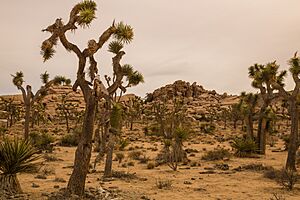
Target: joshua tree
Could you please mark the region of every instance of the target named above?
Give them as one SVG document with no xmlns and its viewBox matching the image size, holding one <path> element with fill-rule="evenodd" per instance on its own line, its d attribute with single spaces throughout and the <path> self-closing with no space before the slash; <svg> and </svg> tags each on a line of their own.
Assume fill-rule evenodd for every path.
<svg viewBox="0 0 300 200">
<path fill-rule="evenodd" d="M 230 112 L 229 108 L 221 108 L 221 112 L 219 114 L 220 119 L 224 122 L 224 126 L 223 129 L 226 129 L 227 127 L 227 121 L 230 117 Z"/>
<path fill-rule="evenodd" d="M 46 109 L 45 104 L 39 101 L 40 102 L 36 102 L 32 107 L 31 128 L 33 128 L 35 123 L 36 124 L 39 125 L 41 120 L 42 121 L 44 122 L 46 121 L 45 110 Z"/>
<path fill-rule="evenodd" d="M 253 126 L 253 117 L 255 113 L 255 108 L 257 105 L 258 100 L 258 96 L 257 94 L 249 93 L 242 92 L 241 95 L 242 113 L 243 113 L 247 131 L 247 136 L 251 138 L 252 139 L 254 139 Z"/>
<path fill-rule="evenodd" d="M 0 96 L 1 102 L 2 100 L 1 105 L 3 110 L 7 112 L 7 116 L 6 114 L 7 120 L 7 128 L 12 126 L 15 122 L 21 118 L 21 115 L 22 111 L 21 107 L 14 102 L 14 99 L 10 98 L 9 99 L 5 99 L 1 97 Z"/>
<path fill-rule="evenodd" d="M 41 75 L 40 79 L 41 78 L 43 84 L 44 84 L 34 95 L 33 93 L 30 85 L 26 85 L 26 90 L 23 86 L 24 81 L 23 79 L 24 77 L 23 72 L 19 71 L 21 72 L 16 72 L 16 74 L 11 76 L 13 76 L 13 83 L 22 93 L 25 109 L 25 118 L 24 137 L 26 139 L 28 139 L 29 129 L 30 117 L 31 109 L 34 103 L 44 97 L 44 96 L 49 88 L 54 82 L 54 80 L 49 81 L 49 74 L 46 72 L 42 74 Z"/>
<path fill-rule="evenodd" d="M 57 85 L 70 85 L 71 84 L 71 80 L 63 76 L 57 75 L 59 76 L 55 76 L 54 79 L 54 84 Z"/>
<path fill-rule="evenodd" d="M 136 120 L 140 119 L 143 109 L 143 102 L 141 98 L 136 96 L 135 97 L 131 99 L 127 102 L 125 103 L 126 109 L 126 113 L 125 111 L 126 117 L 130 125 L 130 130 L 133 130 L 133 125 Z"/>
<path fill-rule="evenodd" d="M 17 178 L 17 173 L 30 172 L 35 169 L 41 163 L 37 162 L 40 156 L 37 156 L 38 151 L 31 145 L 29 141 L 16 139 L 12 141 L 6 138 L 0 142 L 0 192 L 3 191 L 9 192 L 11 194 L 23 193 L 22 192 L 21 186 Z"/>
<path fill-rule="evenodd" d="M 116 25 L 114 21 L 111 26 L 102 33 L 97 41 L 93 39 L 88 41 L 87 47 L 82 50 L 79 47 L 68 40 L 66 35 L 68 32 L 75 31 L 79 26 L 83 28 L 89 27 L 95 18 L 96 9 L 96 3 L 90 0 L 86 0 L 75 5 L 71 11 L 69 19 L 67 23 L 64 23 L 60 17 L 54 23 L 43 30 L 51 33 L 51 36 L 42 43 L 41 50 L 42 55 L 45 61 L 51 58 L 55 52 L 54 48 L 58 41 L 59 40 L 65 48 L 67 50 L 76 54 L 78 60 L 77 77 L 75 82 L 73 85 L 73 90 L 76 91 L 78 87 L 82 90 L 86 106 L 81 137 L 75 154 L 74 169 L 68 183 L 68 191 L 81 196 L 84 192 L 85 182 L 88 171 L 92 147 L 92 140 L 95 116 L 95 112 L 98 100 L 105 98 L 109 103 L 111 100 L 111 95 L 115 93 L 119 88 L 124 89 L 122 82 L 123 78 L 127 76 L 126 67 L 122 66 L 120 62 L 125 53 L 122 49 L 124 45 L 130 43 L 133 38 L 133 31 L 132 27 L 121 22 Z M 109 44 L 109 51 L 113 53 L 114 57 L 112 58 L 113 78 L 107 88 L 104 85 L 100 80 L 98 73 L 97 63 L 94 56 L 112 36 L 116 39 Z M 87 62 L 89 60 L 88 74 L 91 81 L 87 81 L 85 73 Z"/>
<path fill-rule="evenodd" d="M 78 106 L 78 104 L 75 104 L 69 101 L 68 100 L 68 96 L 64 94 L 64 95 L 61 96 L 61 101 L 57 106 L 56 110 L 57 110 L 59 116 L 61 116 L 65 119 L 67 128 L 67 131 L 69 134 L 70 130 L 69 123 L 70 119 L 73 115 L 74 116 L 77 111 L 76 109 Z"/>
<path fill-rule="evenodd" d="M 299 112 L 297 108 L 297 100 L 299 95 L 300 85 L 300 81 L 299 77 L 300 71 L 300 59 L 296 52 L 294 56 L 288 62 L 289 66 L 289 70 L 295 83 L 294 89 L 290 92 L 286 91 L 284 88 L 283 80 L 285 75 L 286 75 L 286 71 L 278 72 L 279 65 L 274 62 L 267 64 L 272 71 L 273 77 L 272 75 L 271 83 L 272 87 L 276 90 L 278 90 L 280 96 L 284 98 L 288 102 L 289 108 L 289 113 L 291 117 L 291 130 L 288 149 L 288 155 L 286 164 L 286 168 L 292 170 L 296 171 L 296 154 L 299 147 L 298 123 L 299 119 Z"/>
<path fill-rule="evenodd" d="M 274 76 L 276 75 L 271 63 L 270 63 L 266 65 L 254 64 L 253 66 L 249 67 L 249 76 L 252 80 L 252 86 L 260 90 L 260 94 L 263 101 L 258 116 L 258 121 L 257 140 L 259 151 L 261 154 L 265 154 L 266 138 L 265 132 L 266 126 L 265 112 L 269 105 L 271 104 L 272 100 L 276 98 L 276 95 L 274 95 L 274 88 L 273 88 L 271 83 Z M 282 79 L 285 74 L 284 73 L 278 75 L 278 80 L 280 85 L 282 85 Z"/>
<path fill-rule="evenodd" d="M 240 120 L 242 120 L 241 105 L 241 103 L 237 103 L 233 104 L 229 107 L 230 117 L 233 122 L 233 126 L 235 130 L 237 127 L 237 122 Z"/>
</svg>

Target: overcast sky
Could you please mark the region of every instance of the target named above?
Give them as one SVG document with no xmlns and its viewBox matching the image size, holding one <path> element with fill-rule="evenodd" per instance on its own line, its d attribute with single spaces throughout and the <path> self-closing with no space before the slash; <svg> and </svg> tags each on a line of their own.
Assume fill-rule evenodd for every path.
<svg viewBox="0 0 300 200">
<path fill-rule="evenodd" d="M 125 47 L 126 54 L 122 62 L 131 64 L 138 70 L 144 74 L 145 83 L 128 91 L 142 95 L 164 85 L 179 79 L 198 83 L 208 89 L 214 89 L 220 93 L 226 92 L 237 94 L 242 91 L 251 91 L 250 80 L 247 74 L 248 67 L 255 63 L 265 63 L 276 59 L 285 70 L 287 61 L 295 51 L 300 50 L 300 0 L 185 0 L 97 0 L 98 7 L 97 18 L 89 29 L 78 29 L 75 34 L 68 34 L 69 39 L 84 49 L 89 39 L 97 39 L 104 29 L 110 26 L 113 20 L 122 21 L 134 26 L 135 38 L 131 44 Z M 44 64 L 40 54 L 40 44 L 50 35 L 40 31 L 53 23 L 56 18 L 62 17 L 64 21 L 68 20 L 69 12 L 78 1 L 74 0 L 28 0 L 24 1 L 16 0 L 0 1 L 1 10 L 0 15 L 0 94 L 20 93 L 12 84 L 10 75 L 20 70 L 24 72 L 26 83 L 32 85 L 36 90 L 40 85 L 39 74 L 47 70 L 52 77 L 58 74 L 67 76 L 74 80 L 77 68 L 77 60 L 74 54 L 66 52 L 59 43 L 55 56 Z M 107 52 L 107 45 L 96 56 L 102 74 L 110 72 L 112 53 Z M 290 89 L 293 85 L 289 79 L 287 86 Z"/>
</svg>

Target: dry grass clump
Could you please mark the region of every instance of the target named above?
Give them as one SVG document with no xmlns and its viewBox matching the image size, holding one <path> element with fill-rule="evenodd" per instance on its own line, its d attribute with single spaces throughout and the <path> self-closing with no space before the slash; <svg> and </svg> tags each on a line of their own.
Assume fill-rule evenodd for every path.
<svg viewBox="0 0 300 200">
<path fill-rule="evenodd" d="M 170 180 L 157 180 L 156 183 L 156 187 L 159 189 L 170 189 L 172 186 L 172 181 Z"/>
<path fill-rule="evenodd" d="M 215 149 L 211 151 L 206 152 L 202 157 L 202 161 L 203 160 L 209 161 L 222 160 L 226 158 L 230 158 L 231 157 L 231 153 L 226 149 L 222 148 L 218 148 L 216 149 Z"/>
</svg>

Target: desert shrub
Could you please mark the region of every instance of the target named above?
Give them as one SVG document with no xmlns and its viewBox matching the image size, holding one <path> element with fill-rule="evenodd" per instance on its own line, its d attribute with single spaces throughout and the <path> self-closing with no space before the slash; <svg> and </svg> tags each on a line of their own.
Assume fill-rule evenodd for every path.
<svg viewBox="0 0 300 200">
<path fill-rule="evenodd" d="M 269 169 L 264 171 L 263 176 L 265 178 L 271 179 L 272 180 L 276 180 L 280 171 L 273 168 L 271 168 Z"/>
<path fill-rule="evenodd" d="M 53 162 L 58 161 L 62 161 L 62 160 L 58 158 L 53 155 L 47 154 L 46 154 L 42 157 L 44 158 L 46 162 Z"/>
<path fill-rule="evenodd" d="M 298 175 L 296 171 L 285 168 L 283 168 L 283 169 L 279 171 L 277 175 L 276 182 L 284 188 L 288 190 L 292 190 L 294 187 L 294 186 L 298 181 Z"/>
<path fill-rule="evenodd" d="M 63 146 L 69 146 L 67 147 L 73 146 L 77 146 L 79 141 L 80 135 L 81 130 L 80 129 L 76 129 L 71 133 L 69 133 L 65 135 L 62 137 L 61 137 L 60 141 L 60 145 Z"/>
<path fill-rule="evenodd" d="M 140 151 L 135 151 L 137 150 L 130 152 L 128 156 L 130 156 L 128 157 L 134 160 L 140 160 L 140 156 L 142 156 L 142 152 Z"/>
<path fill-rule="evenodd" d="M 143 129 L 145 136 L 162 136 L 160 128 L 158 124 L 153 124 L 151 125 L 143 128 Z"/>
<path fill-rule="evenodd" d="M 201 132 L 209 134 L 214 132 L 216 128 L 216 125 L 212 123 L 202 123 L 200 126 L 200 128 Z"/>
<path fill-rule="evenodd" d="M 147 156 L 145 155 L 141 156 L 139 158 L 140 163 L 144 164 L 149 163 L 147 162 L 151 159 Z"/>
<path fill-rule="evenodd" d="M 231 153 L 226 149 L 220 148 L 218 148 L 211 151 L 207 151 L 202 157 L 202 160 L 210 161 L 219 160 L 223 160 L 225 158 L 229 158 L 231 157 Z"/>
<path fill-rule="evenodd" d="M 55 173 L 55 168 L 47 166 L 44 166 L 40 171 L 41 174 L 46 176 L 50 175 L 54 175 Z"/>
<path fill-rule="evenodd" d="M 57 177 L 52 181 L 56 182 L 65 183 L 67 181 L 63 178 Z"/>
<path fill-rule="evenodd" d="M 266 171 L 275 169 L 271 166 L 267 166 L 260 163 L 249 163 L 251 164 L 244 165 L 243 164 L 242 169 L 246 170 L 255 171 Z"/>
<path fill-rule="evenodd" d="M 247 137 L 245 138 L 235 138 L 232 143 L 231 145 L 234 150 L 235 148 L 235 156 L 240 157 L 248 157 L 256 153 L 257 151 L 257 145 L 253 139 Z"/>
<path fill-rule="evenodd" d="M 156 183 L 156 187 L 159 189 L 170 189 L 172 186 L 172 181 L 168 180 L 157 180 Z"/>
<path fill-rule="evenodd" d="M 112 177 L 121 179 L 122 180 L 127 180 L 136 179 L 138 178 L 136 174 L 135 173 L 131 173 L 123 171 L 113 171 L 112 173 Z"/>
<path fill-rule="evenodd" d="M 127 166 L 134 166 L 136 164 L 132 161 L 131 161 L 127 163 Z"/>
<path fill-rule="evenodd" d="M 121 138 L 119 141 L 119 142 L 118 146 L 120 151 L 122 151 L 129 145 L 129 141 L 126 139 Z"/>
<path fill-rule="evenodd" d="M 269 199 L 272 200 L 285 200 L 285 197 L 279 194 L 275 193 L 271 194 L 274 195 Z"/>
<path fill-rule="evenodd" d="M 119 152 L 117 153 L 116 154 L 116 159 L 120 164 L 122 161 L 125 157 L 125 155 L 123 153 Z"/>
<path fill-rule="evenodd" d="M 47 133 L 43 133 L 41 134 L 37 132 L 31 132 L 29 135 L 30 138 L 33 144 L 37 149 L 41 150 L 45 150 L 51 152 L 52 152 L 53 148 L 54 147 L 50 144 L 54 142 L 54 137 Z"/>
<path fill-rule="evenodd" d="M 25 173 L 25 172 L 29 173 L 33 172 L 37 170 L 41 163 L 39 162 L 40 156 L 36 154 L 39 152 L 32 145 L 29 141 L 17 139 L 11 140 L 7 138 L 2 139 L 0 142 L 0 192 L 5 191 L 12 194 L 18 193 L 22 192 L 21 186 L 17 178 L 17 173 Z"/>
<path fill-rule="evenodd" d="M 154 162 L 149 162 L 147 165 L 147 169 L 154 169 L 156 165 L 155 164 Z"/>
</svg>

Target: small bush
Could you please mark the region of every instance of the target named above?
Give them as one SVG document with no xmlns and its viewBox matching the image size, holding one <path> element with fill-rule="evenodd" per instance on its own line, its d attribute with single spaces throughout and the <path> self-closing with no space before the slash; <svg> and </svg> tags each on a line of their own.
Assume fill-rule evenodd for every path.
<svg viewBox="0 0 300 200">
<path fill-rule="evenodd" d="M 135 160 L 139 160 L 141 155 L 142 155 L 142 152 L 140 151 L 134 151 L 130 152 L 128 156 L 132 159 Z"/>
<path fill-rule="evenodd" d="M 238 157 L 248 157 L 257 152 L 257 145 L 254 140 L 253 140 L 249 138 L 238 138 L 234 139 L 232 144 L 231 145 L 234 150 L 235 148 L 235 155 Z"/>
<path fill-rule="evenodd" d="M 273 180 L 276 180 L 278 176 L 279 172 L 280 171 L 273 168 L 271 168 L 269 169 L 264 171 L 263 177 L 266 178 Z"/>
<path fill-rule="evenodd" d="M 66 146 L 68 147 L 73 146 L 77 146 L 80 138 L 80 130 L 78 129 L 74 129 L 72 133 L 69 133 L 63 136 L 60 141 L 60 145 L 62 146 Z"/>
<path fill-rule="evenodd" d="M 127 163 L 127 166 L 134 166 L 135 164 L 135 163 L 131 161 Z"/>
<path fill-rule="evenodd" d="M 220 148 L 210 151 L 206 152 L 205 155 L 202 156 L 202 160 L 210 161 L 219 160 L 223 160 L 225 158 L 229 158 L 231 157 L 231 153 L 227 150 L 222 148 Z"/>
<path fill-rule="evenodd" d="M 54 156 L 49 154 L 46 154 L 42 157 L 44 158 L 46 162 L 53 162 L 58 161 L 62 161 L 62 159 L 60 159 Z"/>
<path fill-rule="evenodd" d="M 56 182 L 65 183 L 67 181 L 63 178 L 56 177 L 53 181 Z"/>
<path fill-rule="evenodd" d="M 200 126 L 200 128 L 201 132 L 209 134 L 214 132 L 216 128 L 216 125 L 211 123 L 202 123 Z"/>
<path fill-rule="evenodd" d="M 122 137 L 119 141 L 119 146 L 118 146 L 120 151 L 122 151 L 129 145 L 129 141 L 126 139 L 122 139 Z"/>
<path fill-rule="evenodd" d="M 32 142 L 37 149 L 41 150 L 45 150 L 51 152 L 52 152 L 53 148 L 54 147 L 50 144 L 54 142 L 54 137 L 47 133 L 43 133 L 41 134 L 37 132 L 31 132 L 29 135 L 29 136 L 32 141 Z"/>
<path fill-rule="evenodd" d="M 113 177 L 118 178 L 122 180 L 127 180 L 136 179 L 138 178 L 136 174 L 135 173 L 131 173 L 122 171 L 113 171 L 112 176 Z"/>
<path fill-rule="evenodd" d="M 262 164 L 258 163 L 260 164 L 254 163 L 250 163 L 252 164 L 249 164 L 242 166 L 242 169 L 246 170 L 255 171 L 264 171 L 273 170 L 274 168 L 270 166 L 266 166 Z"/>
<path fill-rule="evenodd" d="M 292 190 L 294 187 L 294 186 L 298 181 L 298 176 L 297 172 L 289 169 L 283 168 L 278 174 L 276 180 L 276 182 L 284 188 L 288 190 Z"/>
<path fill-rule="evenodd" d="M 149 163 L 147 162 L 151 159 L 145 155 L 141 156 L 139 158 L 140 163 L 144 164 Z"/>
<path fill-rule="evenodd" d="M 116 159 L 120 164 L 122 161 L 125 157 L 125 155 L 123 153 L 119 152 L 117 153 L 116 154 Z"/>
<path fill-rule="evenodd" d="M 168 180 L 157 180 L 156 183 L 156 187 L 159 189 L 170 189 L 172 186 L 172 181 Z"/>
<path fill-rule="evenodd" d="M 155 167 L 155 163 L 151 162 L 150 161 L 147 165 L 147 169 L 154 169 Z"/>
</svg>

